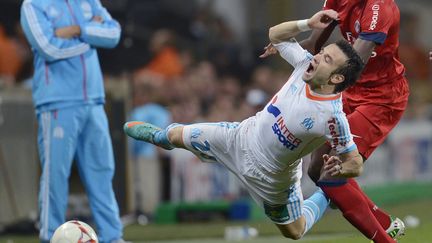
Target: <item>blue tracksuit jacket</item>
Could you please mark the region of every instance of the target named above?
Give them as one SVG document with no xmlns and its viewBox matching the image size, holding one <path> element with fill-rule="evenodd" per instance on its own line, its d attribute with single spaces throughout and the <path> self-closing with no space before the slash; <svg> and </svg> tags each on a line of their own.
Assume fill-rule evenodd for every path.
<svg viewBox="0 0 432 243">
<path fill-rule="evenodd" d="M 119 41 L 121 31 L 118 22 L 111 18 L 108 12 L 103 8 L 98 0 L 25 0 L 22 6 L 21 13 L 21 23 L 26 36 L 32 47 L 34 54 L 34 63 L 35 71 L 33 79 L 33 96 L 35 105 L 37 109 L 47 104 L 56 108 L 56 104 L 62 106 L 60 103 L 73 102 L 71 103 L 93 100 L 103 103 L 104 95 L 103 81 L 96 49 L 97 47 L 110 48 L 115 47 Z M 55 29 L 78 24 L 81 28 L 81 36 L 76 38 L 68 39 L 59 38 L 55 36 Z M 102 24 L 91 20 L 95 16 L 101 16 L 104 20 Z"/>
</svg>

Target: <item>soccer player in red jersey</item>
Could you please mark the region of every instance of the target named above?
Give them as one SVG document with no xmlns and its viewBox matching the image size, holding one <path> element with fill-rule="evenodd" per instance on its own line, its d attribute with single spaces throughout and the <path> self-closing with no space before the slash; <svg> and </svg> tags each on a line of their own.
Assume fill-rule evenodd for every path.
<svg viewBox="0 0 432 243">
<path fill-rule="evenodd" d="M 301 42 L 301 45 L 312 53 L 318 53 L 338 23 L 342 34 L 354 47 L 367 65 L 360 78 L 355 85 L 343 92 L 344 111 L 347 115 L 352 134 L 364 162 L 371 154 L 385 139 L 391 130 L 400 120 L 407 105 L 409 93 L 408 82 L 404 76 L 405 69 L 398 56 L 400 12 L 394 0 L 325 0 L 324 9 L 332 9 L 338 12 L 339 20 L 323 30 L 314 30 L 309 38 Z M 365 194 L 354 179 L 341 180 L 318 184 L 343 213 L 344 217 L 367 237 L 375 242 L 395 242 L 387 237 L 396 238 L 404 234 L 404 223 L 398 218 L 393 219 L 390 215 L 375 205 Z M 308 173 L 313 180 L 317 183 L 323 164 L 323 155 L 329 153 L 331 149 L 328 145 L 323 145 L 321 148 L 312 153 L 312 160 Z M 268 45 L 260 57 L 264 58 L 277 52 L 273 45 Z M 339 165 L 333 175 L 344 177 L 344 164 Z"/>
<path fill-rule="evenodd" d="M 407 105 L 409 93 L 408 82 L 404 75 L 405 69 L 398 56 L 400 12 L 394 0 L 325 0 L 324 9 L 333 9 L 339 13 L 339 19 L 338 23 L 343 37 L 351 43 L 367 64 L 360 78 L 355 85 L 343 92 L 344 111 L 347 115 L 352 134 L 364 161 L 368 158 L 371 154 L 385 139 L 391 130 L 400 120 Z M 343 213 L 344 217 L 367 237 L 375 241 L 381 231 L 379 225 L 391 236 L 395 238 L 403 234 L 404 228 L 403 222 L 398 219 L 393 219 L 385 212 L 376 206 L 365 194 L 354 179 L 349 179 L 331 183 L 319 185 Z M 308 39 L 304 40 L 301 44 L 312 53 L 318 52 L 337 24 L 336 23 L 323 30 L 315 30 Z M 330 147 L 325 145 L 312 154 L 312 162 L 309 168 L 309 175 L 316 182 L 323 162 L 322 155 L 330 152 Z"/>
</svg>

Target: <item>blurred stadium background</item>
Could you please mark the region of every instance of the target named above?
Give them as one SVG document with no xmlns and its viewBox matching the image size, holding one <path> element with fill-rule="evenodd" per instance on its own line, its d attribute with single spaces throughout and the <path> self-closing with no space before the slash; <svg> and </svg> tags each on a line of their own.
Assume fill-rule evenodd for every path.
<svg viewBox="0 0 432 243">
<path fill-rule="evenodd" d="M 255 113 L 286 80 L 291 72 L 277 56 L 262 60 L 257 57 L 267 43 L 267 31 L 269 27 L 285 20 L 307 18 L 320 9 L 324 1 L 314 0 L 107 0 L 101 2 L 122 25 L 122 41 L 116 49 L 99 51 L 106 82 L 107 101 L 106 108 L 109 118 L 116 160 L 115 190 L 125 225 L 125 238 L 137 242 L 223 242 L 224 231 L 227 227 L 248 225 L 257 229 L 260 237 L 247 242 L 286 242 L 245 193 L 235 178 L 217 164 L 203 164 L 188 152 L 177 150 L 167 153 L 145 145 L 128 140 L 122 132 L 122 125 L 127 119 L 144 117 L 152 105 L 161 105 L 164 122 L 174 121 L 184 123 L 200 121 L 239 121 Z M 377 203 L 400 217 L 407 219 L 412 227 L 403 242 L 431 243 L 432 237 L 428 232 L 432 227 L 432 122 L 432 27 L 432 2 L 425 0 L 398 1 L 401 12 L 400 58 L 406 67 L 411 89 L 410 104 L 405 116 L 386 141 L 367 162 L 366 170 L 359 180 L 368 193 Z M 21 0 L 1 0 L 0 7 L 0 242 L 37 242 L 37 198 L 40 169 L 37 155 L 35 118 L 31 98 L 32 54 L 19 27 L 19 9 Z M 338 212 L 333 210 L 328 213 L 303 242 L 368 242 L 353 227 L 346 223 Z M 77 173 L 72 172 L 68 216 L 92 223 L 86 197 Z M 315 189 L 313 183 L 305 176 L 303 186 L 305 197 Z"/>
</svg>

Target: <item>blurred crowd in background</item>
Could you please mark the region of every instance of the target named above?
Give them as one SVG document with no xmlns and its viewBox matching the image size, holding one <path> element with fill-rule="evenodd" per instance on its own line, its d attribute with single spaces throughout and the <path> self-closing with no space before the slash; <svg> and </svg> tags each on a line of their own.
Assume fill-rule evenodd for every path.
<svg viewBox="0 0 432 243">
<path fill-rule="evenodd" d="M 179 122 L 193 122 L 201 120 L 240 120 L 255 113 L 286 80 L 289 75 L 290 68 L 275 64 L 277 57 L 261 60 L 257 57 L 266 43 L 265 31 L 260 39 L 264 41 L 255 47 L 236 38 L 227 20 L 213 12 L 209 1 L 204 4 L 193 3 L 184 11 L 175 9 L 164 1 L 157 3 L 153 1 L 127 1 L 127 6 L 119 7 L 108 3 L 104 5 L 114 8 L 109 10 L 122 25 L 123 36 L 120 47 L 113 50 L 100 50 L 102 67 L 105 75 L 120 82 L 129 82 L 132 92 L 133 107 L 138 107 L 150 102 L 160 104 L 167 108 L 172 115 L 172 119 Z M 2 3 L 0 23 L 0 89 L 16 86 L 31 87 L 29 80 L 32 74 L 32 55 L 19 24 L 19 0 Z M 432 95 L 424 87 L 430 87 L 432 81 L 428 49 L 418 41 L 418 18 L 413 12 L 405 12 L 401 9 L 400 57 L 406 68 L 406 73 L 410 81 L 413 95 L 411 101 L 415 103 L 407 116 L 412 117 L 424 116 L 431 119 L 428 105 L 432 102 Z"/>
<path fill-rule="evenodd" d="M 187 6 L 166 4 L 170 1 L 126 1 L 122 4 L 118 1 L 102 1 L 112 14 L 122 25 L 122 40 L 118 48 L 111 50 L 99 50 L 105 81 L 126 83 L 129 111 L 124 120 L 134 119 L 152 121 L 164 126 L 172 122 L 185 123 L 204 121 L 240 121 L 254 114 L 262 108 L 276 91 L 283 85 L 290 75 L 290 67 L 282 62 L 280 58 L 275 56 L 264 60 L 257 58 L 267 43 L 267 29 L 261 30 L 259 39 L 237 39 L 229 21 L 212 10 L 211 1 L 189 1 Z M 422 119 L 432 121 L 432 94 L 430 90 L 432 83 L 431 62 L 428 47 L 424 47 L 419 40 L 418 29 L 419 20 L 416 14 L 401 10 L 400 58 L 405 65 L 411 88 L 410 106 L 403 119 Z M 2 1 L 0 11 L 0 91 L 17 87 L 31 89 L 32 62 L 32 53 L 19 25 L 19 11 L 20 1 Z M 154 148 L 138 142 L 137 144 L 129 143 L 130 158 L 137 160 L 159 160 L 161 153 Z M 118 90 L 110 90 L 107 84 L 107 94 L 115 94 Z M 144 173 L 155 174 L 148 169 L 143 169 Z M 152 188 L 142 188 L 143 194 Z M 152 211 L 154 207 L 139 210 Z M 158 188 L 152 190 L 157 194 Z M 156 168 L 155 173 L 160 174 Z"/>
<path fill-rule="evenodd" d="M 122 24 L 123 37 L 120 47 L 113 50 L 100 50 L 101 62 L 105 75 L 123 82 L 129 82 L 132 88 L 133 106 L 138 107 L 150 102 L 162 104 L 172 113 L 173 120 L 181 122 L 191 122 L 199 120 L 239 120 L 255 113 L 289 76 L 289 68 L 275 69 L 273 57 L 268 60 L 261 60 L 257 57 L 266 43 L 265 31 L 261 38 L 262 42 L 255 46 L 249 45 L 257 41 L 243 42 L 236 38 L 227 20 L 213 12 L 209 1 L 205 4 L 194 2 L 184 11 L 175 9 L 164 1 L 127 1 L 126 6 L 119 7 L 106 2 L 115 18 Z M 23 86 L 30 87 L 29 79 L 32 74 L 32 55 L 19 24 L 19 1 L 2 2 L 0 25 L 0 88 L 4 89 L 13 86 Z M 428 105 L 432 100 L 431 96 L 424 87 L 429 87 L 432 81 L 428 48 L 422 46 L 418 39 L 418 16 L 411 12 L 405 12 L 401 9 L 400 57 L 406 68 L 406 73 L 411 83 L 413 96 L 410 100 L 415 103 L 407 116 L 430 116 Z"/>
</svg>

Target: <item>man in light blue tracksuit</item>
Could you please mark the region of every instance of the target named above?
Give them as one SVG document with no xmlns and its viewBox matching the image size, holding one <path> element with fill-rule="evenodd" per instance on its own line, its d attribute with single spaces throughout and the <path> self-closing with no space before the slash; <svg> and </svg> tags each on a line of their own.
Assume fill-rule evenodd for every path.
<svg viewBox="0 0 432 243">
<path fill-rule="evenodd" d="M 24 0 L 21 9 L 21 24 L 26 36 L 32 47 L 34 56 L 33 98 L 39 126 L 38 141 L 40 158 L 42 169 L 39 198 L 40 218 L 40 238 L 43 243 L 49 241 L 57 227 L 65 221 L 68 193 L 68 180 L 73 159 L 76 158 L 78 170 L 89 199 L 100 242 L 122 242 L 122 226 L 119 216 L 119 211 L 112 187 L 112 180 L 114 173 L 114 159 L 107 119 L 103 106 L 104 102 L 104 85 L 96 48 L 114 48 L 119 41 L 121 29 L 117 21 L 113 19 L 98 0 Z"/>
</svg>

